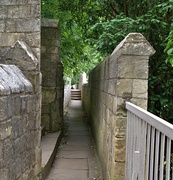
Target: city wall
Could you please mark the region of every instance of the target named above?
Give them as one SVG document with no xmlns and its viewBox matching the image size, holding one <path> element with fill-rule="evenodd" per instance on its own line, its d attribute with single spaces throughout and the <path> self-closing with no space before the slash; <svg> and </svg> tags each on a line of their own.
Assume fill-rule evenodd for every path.
<svg viewBox="0 0 173 180">
<path fill-rule="evenodd" d="M 41 84 L 40 61 L 40 0 L 5 0 L 0 2 L 0 74 L 1 72 L 0 79 L 0 179 L 4 180 L 15 179 L 13 180 L 24 179 L 36 179 L 41 171 L 41 150 L 40 146 L 41 136 L 41 130 L 40 126 L 41 122 Z"/>
<path fill-rule="evenodd" d="M 147 100 L 148 96 L 147 92 L 148 86 L 148 60 L 150 55 L 154 54 L 154 50 L 144 37 L 138 33 L 131 33 L 119 44 L 110 56 L 109 56 L 90 73 L 88 84 L 83 85 L 83 105 L 88 116 L 89 122 L 91 124 L 92 130 L 96 144 L 96 147 L 104 174 L 104 179 L 119 180 L 124 180 L 125 170 L 125 155 L 126 133 L 126 117 L 125 102 L 130 101 L 139 106 L 147 110 Z"/>
</svg>

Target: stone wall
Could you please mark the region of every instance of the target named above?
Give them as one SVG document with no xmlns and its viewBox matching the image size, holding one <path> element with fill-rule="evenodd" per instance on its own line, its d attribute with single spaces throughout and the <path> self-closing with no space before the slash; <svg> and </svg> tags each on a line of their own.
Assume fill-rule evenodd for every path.
<svg viewBox="0 0 173 180">
<path fill-rule="evenodd" d="M 60 38 L 59 21 L 55 20 L 45 19 L 43 19 L 41 25 L 41 61 L 42 83 L 42 125 L 45 126 L 45 130 L 52 132 L 57 131 L 62 128 L 63 114 L 63 103 L 64 93 L 63 72 L 63 67 L 60 61 Z"/>
<path fill-rule="evenodd" d="M 40 154 L 40 122 L 38 119 L 38 114 L 40 106 L 36 95 L 34 92 L 32 84 L 27 79 L 17 67 L 13 65 L 0 65 L 0 129 L 0 180 L 8 180 L 12 179 L 15 180 L 24 179 L 26 180 L 35 179 L 41 170 L 40 165 L 41 161 Z"/>
<path fill-rule="evenodd" d="M 41 158 L 40 137 L 41 127 L 40 129 L 41 119 L 41 85 L 40 62 L 40 0 L 4 0 L 0 2 L 0 64 L 15 64 L 13 71 L 8 69 L 4 71 L 4 67 L 14 67 L 10 66 L 1 65 L 0 96 L 0 136 L 0 179 L 6 180 L 12 179 L 16 180 L 21 179 L 36 179 L 36 177 L 41 171 Z"/>
<path fill-rule="evenodd" d="M 1 54 L 5 47 L 9 47 L 14 45 L 16 41 L 20 40 L 26 42 L 31 48 L 34 53 L 37 57 L 39 60 L 40 50 L 40 0 L 1 0 L 0 3 L 0 54 Z"/>
<path fill-rule="evenodd" d="M 148 72 L 148 62 L 149 56 L 153 54 L 154 50 L 142 35 L 137 33 L 132 33 L 127 36 L 116 48 L 110 56 L 108 57 L 90 73 L 89 81 L 88 86 L 84 84 L 83 93 L 83 104 L 88 115 L 96 143 L 97 149 L 104 173 L 105 179 L 124 180 L 125 167 L 125 163 L 126 125 L 126 117 L 125 102 L 130 101 L 138 105 L 143 108 L 147 109 L 147 104 Z"/>
</svg>

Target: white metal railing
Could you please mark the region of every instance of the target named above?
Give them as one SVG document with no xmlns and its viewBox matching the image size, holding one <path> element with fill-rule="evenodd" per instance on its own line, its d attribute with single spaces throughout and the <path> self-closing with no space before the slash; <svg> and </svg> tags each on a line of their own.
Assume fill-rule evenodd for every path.
<svg viewBox="0 0 173 180">
<path fill-rule="evenodd" d="M 173 138 L 173 125 L 160 118 L 137 106 L 129 102 L 126 103 L 127 115 L 127 125 L 126 148 L 126 180 L 168 180 L 173 179 L 173 172 L 172 167 L 173 159 L 171 155 L 171 145 Z"/>
</svg>

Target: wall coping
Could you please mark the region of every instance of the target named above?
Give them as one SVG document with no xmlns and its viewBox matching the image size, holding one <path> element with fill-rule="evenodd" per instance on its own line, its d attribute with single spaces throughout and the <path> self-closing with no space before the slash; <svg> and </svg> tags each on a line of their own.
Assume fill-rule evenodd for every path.
<svg viewBox="0 0 173 180">
<path fill-rule="evenodd" d="M 53 27 L 58 28 L 59 24 L 59 20 L 49 19 L 41 19 L 41 26 L 44 27 Z"/>
<path fill-rule="evenodd" d="M 33 92 L 33 87 L 31 83 L 26 78 L 17 66 L 13 65 L 4 65 L 0 64 L 0 95 L 8 95 L 14 93 L 29 92 Z"/>
<path fill-rule="evenodd" d="M 139 56 L 143 55 L 150 56 L 154 54 L 155 52 L 154 48 L 153 48 L 143 35 L 140 33 L 131 33 L 127 35 L 118 45 L 114 50 L 111 55 L 115 54 L 117 51 L 121 49 L 123 51 L 120 53 L 124 54 L 129 55 L 141 55 Z M 126 47 L 125 48 L 125 49 L 122 48 Z"/>
</svg>

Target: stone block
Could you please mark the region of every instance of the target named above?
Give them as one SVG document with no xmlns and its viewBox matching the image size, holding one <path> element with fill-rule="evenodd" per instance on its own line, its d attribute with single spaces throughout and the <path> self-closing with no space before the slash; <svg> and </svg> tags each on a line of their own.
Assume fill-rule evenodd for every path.
<svg viewBox="0 0 173 180">
<path fill-rule="evenodd" d="M 7 168 L 3 168 L 1 169 L 0 167 L 0 179 L 3 180 L 8 180 L 9 178 L 9 172 Z"/>
<path fill-rule="evenodd" d="M 31 4 L 31 17 L 38 18 L 40 17 L 40 5 L 38 4 Z"/>
<path fill-rule="evenodd" d="M 42 91 L 42 102 L 46 104 L 48 104 L 55 101 L 56 96 L 56 92 L 54 88 L 50 89 L 48 89 L 44 88 Z"/>
<path fill-rule="evenodd" d="M 125 178 L 125 163 L 123 162 L 115 162 L 115 164 L 114 169 L 115 167 L 114 171 L 114 175 L 113 179 L 116 180 L 124 180 Z"/>
<path fill-rule="evenodd" d="M 128 95 L 127 94 L 129 95 L 127 96 L 131 96 L 132 92 L 132 83 L 133 83 L 132 79 L 120 79 L 118 80 L 117 81 L 117 91 L 116 92 L 117 96 L 123 97 Z"/>
<path fill-rule="evenodd" d="M 147 56 L 123 56 L 119 58 L 118 64 L 117 68 L 118 67 L 117 71 L 118 71 L 117 75 L 119 78 L 134 79 L 148 79 L 148 61 Z"/>
<path fill-rule="evenodd" d="M 3 159 L 5 164 L 3 165 L 8 166 L 9 164 L 13 164 L 13 163 L 15 160 L 15 156 L 13 146 L 13 141 L 8 138 L 4 141 L 4 145 L 3 154 L 4 154 Z"/>
<path fill-rule="evenodd" d="M 142 98 L 147 99 L 148 97 L 148 80 L 136 79 L 134 79 L 132 84 L 133 88 L 132 95 L 134 98 Z"/>
<path fill-rule="evenodd" d="M 4 32 L 5 30 L 5 21 L 4 20 L 0 20 L 0 32 Z"/>
<path fill-rule="evenodd" d="M 39 47 L 40 45 L 40 33 L 38 32 L 33 32 L 31 33 L 27 33 L 26 36 L 26 42 L 30 47 L 34 46 L 35 47 Z"/>
<path fill-rule="evenodd" d="M 25 39 L 25 34 L 23 33 L 0 33 L 0 38 L 1 46 L 4 47 L 8 47 L 13 46 L 16 42 L 17 40 L 21 39 Z"/>
<path fill-rule="evenodd" d="M 148 105 L 147 99 L 143 98 L 145 99 L 137 98 L 133 98 L 129 101 L 136 105 L 146 110 L 147 110 L 147 103 Z"/>
<path fill-rule="evenodd" d="M 0 122 L 6 120 L 8 117 L 8 98 L 6 97 L 0 97 L 0 108 L 1 106 L 0 111 Z"/>
<path fill-rule="evenodd" d="M 24 4 L 26 5 L 14 6 L 8 6 L 8 18 L 14 18 L 12 19 L 17 18 L 26 18 L 30 17 L 30 5 L 28 5 Z"/>
<path fill-rule="evenodd" d="M 116 94 L 117 80 L 115 79 L 111 79 L 110 81 L 109 79 L 108 88 L 108 93 L 115 96 Z"/>
<path fill-rule="evenodd" d="M 120 138 L 125 137 L 126 131 L 126 118 L 124 117 L 114 117 L 115 123 L 114 130 L 114 134 L 116 138 Z"/>
<path fill-rule="evenodd" d="M 108 69 L 109 74 L 109 78 L 112 78 L 110 79 L 115 78 L 116 78 L 118 74 L 118 61 L 117 57 L 111 56 L 110 55 L 109 66 L 109 71 Z"/>
<path fill-rule="evenodd" d="M 1 7 L 0 5 L 0 19 L 5 19 L 7 16 L 7 7 L 6 6 L 2 6 L 4 4 L 1 4 L 1 1 L 4 1 L 2 0 L 0 1 Z"/>
<path fill-rule="evenodd" d="M 12 19 L 8 18 L 6 21 L 6 32 L 15 32 L 16 30 L 16 25 L 15 20 L 11 18 Z"/>
<path fill-rule="evenodd" d="M 23 19 L 25 18 L 16 20 L 16 31 L 19 32 L 39 32 L 40 30 L 40 19 Z"/>
</svg>

